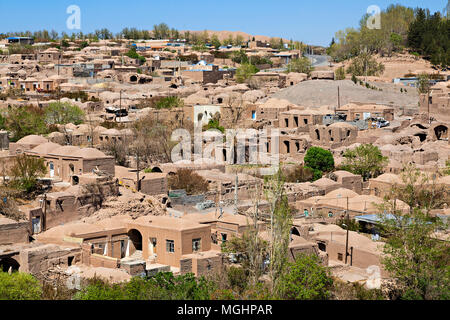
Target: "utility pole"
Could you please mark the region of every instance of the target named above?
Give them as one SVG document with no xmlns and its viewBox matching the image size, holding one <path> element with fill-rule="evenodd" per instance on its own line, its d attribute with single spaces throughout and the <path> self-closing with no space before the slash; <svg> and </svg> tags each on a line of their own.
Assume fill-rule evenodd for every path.
<svg viewBox="0 0 450 320">
<path fill-rule="evenodd" d="M 338 85 L 338 109 L 340 109 L 340 88 Z M 337 112 L 336 111 L 336 107 L 335 110 L 335 116 Z"/>
<path fill-rule="evenodd" d="M 235 207 L 234 210 L 234 214 L 237 215 L 238 213 L 238 175 L 236 172 L 235 183 L 235 196 L 234 203 Z"/>
<path fill-rule="evenodd" d="M 348 253 L 348 248 L 349 230 L 349 207 L 349 199 L 347 196 L 347 211 L 346 209 L 347 215 L 347 220 L 346 227 L 347 225 L 346 241 L 346 245 L 345 260 L 345 264 L 347 264 L 349 254 Z"/>
<path fill-rule="evenodd" d="M 44 211 L 43 218 L 41 224 L 41 232 L 45 231 L 46 223 L 45 224 L 46 220 L 47 204 L 47 193 L 45 193 L 44 196 Z"/>
<path fill-rule="evenodd" d="M 136 162 L 137 168 L 136 172 L 137 176 L 137 191 L 140 192 L 141 188 L 140 178 L 139 174 L 140 170 L 140 165 L 139 167 L 140 161 L 139 152 L 136 148 Z"/>
</svg>

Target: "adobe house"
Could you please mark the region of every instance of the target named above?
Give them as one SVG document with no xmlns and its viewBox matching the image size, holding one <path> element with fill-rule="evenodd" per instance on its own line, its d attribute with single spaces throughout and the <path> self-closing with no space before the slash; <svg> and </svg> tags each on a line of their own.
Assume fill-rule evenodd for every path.
<svg viewBox="0 0 450 320">
<path fill-rule="evenodd" d="M 353 231 L 349 231 L 347 265 L 358 267 L 358 268 L 365 269 L 371 266 L 378 266 L 381 270 L 381 276 L 387 276 L 387 272 L 383 269 L 383 265 L 381 264 L 382 248 L 381 250 L 382 243 L 373 241 L 365 236 Z M 317 223 L 314 223 L 307 237 L 308 241 L 313 241 L 317 243 L 320 250 L 327 253 L 329 260 L 337 261 L 343 263 L 346 261 L 346 231 L 338 226 L 334 225 L 325 225 Z"/>
<path fill-rule="evenodd" d="M 337 122 L 328 126 L 324 125 L 320 125 L 310 126 L 310 134 L 313 144 L 317 144 L 323 146 L 327 146 L 333 149 L 336 148 L 350 145 L 356 142 L 358 131 L 357 127 L 348 123 L 342 122 Z"/>
<path fill-rule="evenodd" d="M 286 87 L 287 81 L 287 77 L 289 77 L 289 75 L 287 76 L 283 74 L 278 73 L 264 72 L 259 72 L 257 73 L 252 75 L 250 79 L 262 84 L 267 87 L 277 87 L 282 88 Z M 294 80 L 291 78 L 289 83 L 297 82 L 299 80 Z"/>
<path fill-rule="evenodd" d="M 97 226 L 96 230 L 93 225 L 91 233 L 72 232 L 71 238 L 73 242 L 79 243 L 83 250 L 83 262 L 87 264 L 112 268 L 122 267 L 132 274 L 138 274 L 162 265 L 178 269 L 182 274 L 191 272 L 200 275 L 219 268 L 222 262 L 220 252 L 211 250 L 211 227 L 183 219 L 159 216 L 147 216 L 133 220 L 123 220 L 104 228 Z"/>
<path fill-rule="evenodd" d="M 30 222 L 25 220 L 17 221 L 7 218 L 0 214 L 0 245 L 8 245 L 18 243 L 29 243 L 30 229 Z"/>
<path fill-rule="evenodd" d="M 299 57 L 299 52 L 285 51 L 286 52 L 282 52 L 275 54 L 273 59 L 275 63 L 283 65 L 288 64 L 289 64 L 291 60 L 298 59 Z"/>
<path fill-rule="evenodd" d="M 370 194 L 383 198 L 390 195 L 390 192 L 393 186 L 397 185 L 399 186 L 404 184 L 402 180 L 398 175 L 390 173 L 384 173 L 376 178 L 370 179 L 369 182 L 369 186 Z"/>
<path fill-rule="evenodd" d="M 362 186 L 363 180 L 361 176 L 360 175 L 356 175 L 347 171 L 342 170 L 338 170 L 330 174 L 330 178 L 338 183 L 342 188 L 346 188 L 347 189 L 352 190 L 358 194 L 362 194 Z"/>
<path fill-rule="evenodd" d="M 441 119 L 450 120 L 449 111 L 448 113 L 449 108 L 450 98 L 450 91 L 446 88 L 433 88 L 430 93 L 429 98 L 427 94 L 421 94 L 419 98 L 419 110 L 420 112 L 428 115 L 429 111 L 430 115 L 436 117 L 437 119 Z"/>
<path fill-rule="evenodd" d="M 394 121 L 394 108 L 389 106 L 374 104 L 352 103 L 343 106 L 335 110 L 337 113 L 341 113 L 347 115 L 346 121 L 365 120 L 369 118 L 376 118 L 381 117 L 388 121 Z"/>
<path fill-rule="evenodd" d="M 342 187 L 342 185 L 330 179 L 324 177 L 320 179 L 313 182 L 312 185 L 316 186 L 321 189 L 324 190 L 325 194 L 327 194 Z"/>
<path fill-rule="evenodd" d="M 281 135 L 279 145 L 280 149 L 279 151 L 281 155 L 288 155 L 293 157 L 297 155 L 304 155 L 311 146 L 311 139 L 306 135 L 289 134 L 291 135 Z M 270 149 L 271 141 L 270 136 L 268 139 L 269 147 Z"/>
<path fill-rule="evenodd" d="M 186 77 L 203 84 L 212 83 L 216 83 L 220 80 L 224 79 L 224 76 L 228 75 L 232 76 L 231 75 L 235 72 L 231 70 L 225 70 L 219 69 L 219 66 L 215 65 L 206 65 L 206 63 L 201 64 L 201 61 L 199 64 L 191 66 L 189 69 L 181 71 L 181 76 Z"/>
<path fill-rule="evenodd" d="M 167 173 L 160 173 L 156 172 L 146 173 L 144 171 L 140 171 L 139 176 L 139 182 L 140 186 L 139 191 L 144 194 L 150 195 L 154 195 L 167 194 L 168 190 Z M 119 166 L 115 166 L 115 175 L 119 180 L 119 184 L 126 186 L 134 190 L 138 190 L 137 175 L 136 170 Z"/>
<path fill-rule="evenodd" d="M 292 110 L 281 112 L 280 115 L 279 127 L 282 129 L 299 129 L 303 132 L 308 132 L 309 126 L 319 125 L 323 124 L 323 117 L 326 113 L 316 110 L 309 109 L 305 110 L 292 109 Z"/>
<path fill-rule="evenodd" d="M 22 64 L 26 61 L 32 61 L 36 60 L 36 55 L 34 54 L 13 54 L 9 56 L 9 62 L 12 64 Z"/>
<path fill-rule="evenodd" d="M 42 144 L 49 143 L 48 139 L 45 138 L 41 136 L 35 135 L 31 135 L 24 137 L 16 142 L 17 143 L 10 143 L 9 147 L 10 153 L 11 155 L 19 154 L 32 149 Z"/>
<path fill-rule="evenodd" d="M 47 176 L 51 178 L 58 178 L 64 181 L 74 184 L 79 184 L 79 176 L 96 171 L 102 171 L 113 176 L 115 171 L 115 161 L 113 156 L 107 156 L 102 152 L 93 148 L 81 148 L 74 146 L 61 146 L 54 143 L 45 143 L 34 148 L 26 153 L 44 159 L 45 163 L 48 168 Z"/>
<path fill-rule="evenodd" d="M 310 77 L 313 80 L 335 80 L 335 75 L 334 71 L 312 71 Z"/>
<path fill-rule="evenodd" d="M 363 214 L 379 214 L 379 205 L 384 203 L 384 199 L 371 195 L 360 195 L 350 190 L 344 188 L 340 188 L 331 192 L 324 196 L 317 196 L 296 202 L 296 209 L 306 217 L 318 217 L 327 218 L 335 221 L 339 217 L 344 218 L 347 214 L 352 217 Z M 396 200 L 397 209 L 406 212 L 409 210 L 409 206 L 401 200 Z"/>
<path fill-rule="evenodd" d="M 60 61 L 61 58 L 62 60 L 62 53 L 56 49 L 50 48 L 48 50 L 42 51 L 37 54 L 37 60 L 42 63 L 55 63 Z"/>
</svg>

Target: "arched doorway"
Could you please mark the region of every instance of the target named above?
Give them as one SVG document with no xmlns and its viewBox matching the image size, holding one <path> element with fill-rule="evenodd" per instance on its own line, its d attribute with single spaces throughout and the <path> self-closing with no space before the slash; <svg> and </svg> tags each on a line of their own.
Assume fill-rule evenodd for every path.
<svg viewBox="0 0 450 320">
<path fill-rule="evenodd" d="M 53 178 L 54 176 L 54 172 L 55 174 L 54 169 L 55 169 L 54 164 L 53 162 L 50 162 L 49 165 L 50 178 Z"/>
<path fill-rule="evenodd" d="M 14 259 L 10 257 L 3 257 L 5 258 L 0 258 L 0 270 L 2 270 L 4 272 L 8 272 L 10 268 L 11 268 L 13 272 L 19 270 L 20 265 L 17 260 Z"/>
<path fill-rule="evenodd" d="M 415 134 L 414 136 L 419 137 L 420 141 L 420 142 L 424 142 L 427 138 L 427 135 L 424 133 L 417 133 L 419 134 Z"/>
<path fill-rule="evenodd" d="M 127 257 L 128 255 L 132 255 L 137 251 L 142 251 L 142 235 L 139 231 L 135 229 L 131 229 L 128 233 L 129 241 L 129 248 L 127 253 Z"/>
<path fill-rule="evenodd" d="M 448 139 L 448 127 L 447 127 L 443 125 L 440 125 L 436 127 L 435 126 L 434 130 L 437 140 L 441 140 Z"/>
<path fill-rule="evenodd" d="M 300 233 L 296 227 L 293 227 L 291 230 L 291 235 L 295 235 L 300 237 L 301 236 Z"/>
</svg>

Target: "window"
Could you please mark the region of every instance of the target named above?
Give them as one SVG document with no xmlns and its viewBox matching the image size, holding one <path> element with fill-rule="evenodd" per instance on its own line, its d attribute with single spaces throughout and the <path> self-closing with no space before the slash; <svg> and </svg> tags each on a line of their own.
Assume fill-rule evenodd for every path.
<svg viewBox="0 0 450 320">
<path fill-rule="evenodd" d="M 222 238 L 222 242 L 226 242 L 227 240 L 227 234 L 223 233 L 221 233 Z"/>
<path fill-rule="evenodd" d="M 338 259 L 339 261 L 343 261 L 343 254 L 342 253 L 338 253 Z"/>
<path fill-rule="evenodd" d="M 193 239 L 192 242 L 192 246 L 193 252 L 196 252 L 201 250 L 201 239 Z"/>
<path fill-rule="evenodd" d="M 172 240 L 166 240 L 166 251 L 170 253 L 174 253 L 175 252 L 174 247 L 174 241 Z"/>
</svg>

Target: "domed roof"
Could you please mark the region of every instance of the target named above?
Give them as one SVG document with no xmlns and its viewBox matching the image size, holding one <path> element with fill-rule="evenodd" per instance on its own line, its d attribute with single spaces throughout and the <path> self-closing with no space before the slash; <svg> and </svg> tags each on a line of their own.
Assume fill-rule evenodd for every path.
<svg viewBox="0 0 450 320">
<path fill-rule="evenodd" d="M 80 148 L 75 146 L 62 146 L 52 151 L 51 154 L 61 156 L 68 156 L 73 157 L 74 155 Z"/>
<path fill-rule="evenodd" d="M 42 144 L 32 149 L 31 152 L 38 154 L 44 155 L 49 153 L 62 146 L 60 145 L 52 142 L 48 142 L 43 144 Z"/>
<path fill-rule="evenodd" d="M 374 179 L 372 180 L 377 181 L 384 182 L 393 184 L 397 183 L 398 184 L 402 184 L 402 180 L 398 175 L 390 173 L 385 173 L 381 175 Z"/>
<path fill-rule="evenodd" d="M 329 198 L 352 198 L 357 196 L 359 195 L 355 192 L 349 189 L 343 188 L 339 188 L 329 193 L 324 197 Z"/>
<path fill-rule="evenodd" d="M 93 148 L 82 148 L 84 149 L 80 149 L 73 154 L 74 157 L 78 157 L 86 159 L 101 158 L 103 158 L 107 156 L 102 152 L 97 149 Z"/>
<path fill-rule="evenodd" d="M 338 184 L 338 183 L 330 179 L 324 177 L 324 178 L 319 179 L 313 182 L 312 184 L 319 186 L 330 186 Z"/>
<path fill-rule="evenodd" d="M 48 141 L 47 139 L 41 136 L 35 135 L 29 135 L 17 141 L 17 144 L 33 144 L 37 145 L 45 143 L 49 142 Z"/>
</svg>

